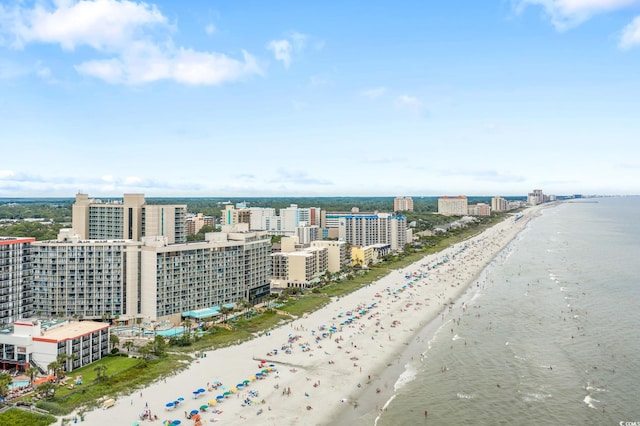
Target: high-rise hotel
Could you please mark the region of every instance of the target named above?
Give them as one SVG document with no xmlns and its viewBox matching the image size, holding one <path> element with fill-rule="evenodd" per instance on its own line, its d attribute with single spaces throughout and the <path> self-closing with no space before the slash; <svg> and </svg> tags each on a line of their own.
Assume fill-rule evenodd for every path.
<svg viewBox="0 0 640 426">
<path fill-rule="evenodd" d="M 57 240 L 32 242 L 33 255 L 33 283 L 35 298 L 33 313 L 41 316 L 91 319 L 116 318 L 123 322 L 142 321 L 179 320 L 183 312 L 214 307 L 245 300 L 254 304 L 269 295 L 271 268 L 271 240 L 265 231 L 249 231 L 246 224 L 224 227 L 222 232 L 208 233 L 204 242 L 186 243 L 186 205 L 148 205 L 141 194 L 126 194 L 123 201 L 102 202 L 91 200 L 84 194 L 78 194 L 73 209 L 73 228 L 62 230 Z"/>
</svg>

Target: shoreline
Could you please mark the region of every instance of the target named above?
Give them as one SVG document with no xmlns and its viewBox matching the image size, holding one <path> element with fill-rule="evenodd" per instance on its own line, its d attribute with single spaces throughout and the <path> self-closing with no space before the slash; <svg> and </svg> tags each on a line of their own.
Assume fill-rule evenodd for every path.
<svg viewBox="0 0 640 426">
<path fill-rule="evenodd" d="M 107 410 L 95 409 L 85 414 L 85 421 L 94 425 L 148 423 L 138 418 L 147 408 L 162 422 L 166 420 L 180 420 L 182 424 L 193 425 L 194 421 L 185 418 L 185 413 L 214 401 L 200 416 L 204 424 L 317 425 L 333 423 L 362 423 L 373 424 L 381 409 L 395 393 L 395 387 L 412 356 L 419 356 L 418 341 L 431 340 L 437 331 L 449 321 L 454 306 L 459 306 L 462 299 L 472 298 L 476 288 L 471 286 L 496 257 L 540 211 L 540 206 L 525 209 L 521 220 L 507 219 L 471 238 L 424 257 L 413 264 L 392 272 L 357 291 L 333 300 L 326 307 L 280 326 L 261 336 L 238 345 L 206 352 L 206 357 L 193 361 L 187 369 L 127 396 L 119 396 L 114 407 Z M 178 408 L 167 410 L 166 404 L 180 397 L 184 398 Z M 216 397 L 223 391 L 232 392 L 215 404 Z M 217 381 L 222 382 L 222 389 L 214 390 L 209 385 Z M 209 389 L 203 395 L 192 393 L 199 388 Z"/>
</svg>

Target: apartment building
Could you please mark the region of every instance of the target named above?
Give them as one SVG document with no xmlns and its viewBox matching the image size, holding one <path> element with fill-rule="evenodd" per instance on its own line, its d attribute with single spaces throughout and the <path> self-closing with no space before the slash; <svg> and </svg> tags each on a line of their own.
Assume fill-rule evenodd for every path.
<svg viewBox="0 0 640 426">
<path fill-rule="evenodd" d="M 140 272 L 140 301 L 139 314 L 146 322 L 160 319 L 179 320 L 181 313 L 246 300 L 252 303 L 257 303 L 267 296 L 270 290 L 271 264 L 271 241 L 266 232 L 248 231 L 248 225 L 223 228 L 222 232 L 206 233 L 205 241 L 178 245 L 169 245 L 166 241 L 159 238 L 145 239 L 141 249 Z"/>
<path fill-rule="evenodd" d="M 328 272 L 332 273 L 336 273 L 341 271 L 344 265 L 347 265 L 349 261 L 347 254 L 347 244 L 345 241 L 327 240 L 315 240 L 310 243 L 310 247 L 317 247 L 326 248 L 328 252 Z"/>
<path fill-rule="evenodd" d="M 367 246 L 377 244 L 389 244 L 392 250 L 396 251 L 403 250 L 408 241 L 411 241 L 411 231 L 407 226 L 407 221 L 405 216 L 388 213 L 378 213 L 374 214 L 366 213 L 364 214 L 353 214 L 344 216 L 339 219 L 339 238 L 354 246 Z"/>
<path fill-rule="evenodd" d="M 0 324 L 8 324 L 31 314 L 33 302 L 31 275 L 32 275 L 31 245 L 35 242 L 35 238 L 0 237 Z"/>
<path fill-rule="evenodd" d="M 459 195 L 461 196 L 452 197 L 446 196 L 438 198 L 438 214 L 450 216 L 463 216 L 468 214 L 468 201 L 466 196 Z"/>
<path fill-rule="evenodd" d="M 328 271 L 328 250 L 323 247 L 308 247 L 298 251 L 274 253 L 271 255 L 273 267 L 271 281 L 271 288 L 276 291 L 287 288 L 294 287 L 306 289 L 314 286 L 319 283 L 321 278 Z"/>
<path fill-rule="evenodd" d="M 491 210 L 497 212 L 501 212 L 508 211 L 509 209 L 509 204 L 507 200 L 499 196 L 494 196 L 491 200 Z"/>
<path fill-rule="evenodd" d="M 222 232 L 208 233 L 204 242 L 177 244 L 169 244 L 167 237 L 143 237 L 142 241 L 122 240 L 82 240 L 70 230 L 62 230 L 56 241 L 33 242 L 34 272 L 34 311 L 42 316 L 90 319 L 116 318 L 125 323 L 168 319 L 179 322 L 181 312 L 246 300 L 255 303 L 261 300 L 269 294 L 271 266 L 271 238 L 264 232 L 248 232 L 247 224 Z"/>
<path fill-rule="evenodd" d="M 475 216 L 490 216 L 491 214 L 491 207 L 489 204 L 485 203 L 476 203 L 478 204 L 468 206 L 468 215 Z"/>
<path fill-rule="evenodd" d="M 395 197 L 394 200 L 394 212 L 403 211 L 413 211 L 413 201 L 411 197 Z"/>
<path fill-rule="evenodd" d="M 143 194 L 124 194 L 123 200 L 115 200 L 103 201 L 99 199 L 90 199 L 88 195 L 79 193 L 72 207 L 72 227 L 81 240 L 119 239 L 140 241 L 142 237 L 151 236 L 157 236 L 166 237 L 170 244 L 186 242 L 187 233 L 186 220 L 186 205 L 163 205 L 147 204 Z"/>
<path fill-rule="evenodd" d="M 34 297 L 33 310 L 36 315 L 50 317 L 78 318 L 100 320 L 106 316 L 128 318 L 135 318 L 139 308 L 138 292 L 139 278 L 139 257 L 141 242 L 130 240 L 82 240 L 70 229 L 62 229 L 57 240 L 33 242 L 33 293 Z"/>
</svg>

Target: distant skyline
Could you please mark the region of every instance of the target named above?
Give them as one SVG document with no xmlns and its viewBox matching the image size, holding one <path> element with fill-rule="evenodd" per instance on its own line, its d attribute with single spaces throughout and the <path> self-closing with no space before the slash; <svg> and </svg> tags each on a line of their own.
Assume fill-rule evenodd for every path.
<svg viewBox="0 0 640 426">
<path fill-rule="evenodd" d="M 118 197 L 125 193 L 144 193 L 147 197 L 393 196 L 487 195 L 520 196 L 538 188 L 547 194 L 640 194 L 640 0 L 347 1 L 341 2 L 242 1 L 154 1 L 3 0 L 0 11 L 0 197 L 73 197 L 79 191 L 94 197 Z"/>
</svg>

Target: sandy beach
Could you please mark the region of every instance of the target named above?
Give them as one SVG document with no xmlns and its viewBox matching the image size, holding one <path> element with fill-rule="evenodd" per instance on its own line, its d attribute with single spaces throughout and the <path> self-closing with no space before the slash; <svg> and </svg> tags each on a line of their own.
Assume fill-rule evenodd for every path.
<svg viewBox="0 0 640 426">
<path fill-rule="evenodd" d="M 402 356 L 416 339 L 430 339 L 425 329 L 430 323 L 439 325 L 449 320 L 453 309 L 466 309 L 460 297 L 470 289 L 481 272 L 516 236 L 540 210 L 536 207 L 526 209 L 519 220 L 509 218 L 477 236 L 432 255 L 426 256 L 409 267 L 394 271 L 375 282 L 351 294 L 334 300 L 322 309 L 287 323 L 262 336 L 236 346 L 207 352 L 204 358 L 194 359 L 188 369 L 127 396 L 117 398 L 115 405 L 107 410 L 99 409 L 86 413 L 85 422 L 91 425 L 125 425 L 155 423 L 160 424 L 167 420 L 180 420 L 182 425 L 194 425 L 194 421 L 185 415 L 207 404 L 207 410 L 199 413 L 202 424 L 249 425 L 315 425 L 361 423 L 355 420 L 366 414 L 368 418 L 380 412 L 393 391 L 393 386 L 402 370 Z M 154 421 L 139 419 L 146 409 L 159 418 Z M 181 399 L 178 405 L 166 406 Z"/>
</svg>

